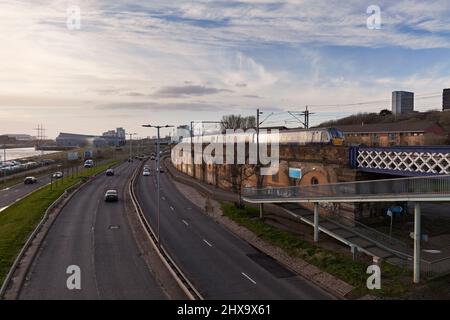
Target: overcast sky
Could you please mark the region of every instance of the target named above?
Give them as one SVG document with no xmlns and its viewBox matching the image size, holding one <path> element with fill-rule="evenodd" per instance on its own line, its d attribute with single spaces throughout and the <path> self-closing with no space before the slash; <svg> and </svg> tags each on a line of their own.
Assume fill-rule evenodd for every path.
<svg viewBox="0 0 450 320">
<path fill-rule="evenodd" d="M 167 0 L 137 1 L 40 1 L 1 0 L 0 5 L 0 133 L 31 133 L 39 123 L 46 127 L 48 136 L 54 138 L 60 131 L 95 134 L 120 126 L 141 136 L 155 135 L 154 131 L 140 127 L 143 123 L 185 125 L 192 120 L 217 120 L 228 113 L 254 114 L 257 106 L 266 111 L 301 110 L 308 104 L 314 113 L 312 124 L 361 111 L 378 111 L 382 108 L 390 108 L 391 90 L 413 90 L 422 98 L 416 100 L 417 110 L 441 107 L 441 97 L 435 94 L 450 86 L 450 0 L 424 1 L 415 0 L 381 1 L 333 0 L 242 1 L 173 1 Z M 381 30 L 367 28 L 367 9 L 371 4 L 381 7 Z M 67 9 L 74 5 L 81 9 L 81 29 L 67 27 Z M 367 101 L 378 101 L 377 103 L 355 106 L 332 106 Z"/>
</svg>

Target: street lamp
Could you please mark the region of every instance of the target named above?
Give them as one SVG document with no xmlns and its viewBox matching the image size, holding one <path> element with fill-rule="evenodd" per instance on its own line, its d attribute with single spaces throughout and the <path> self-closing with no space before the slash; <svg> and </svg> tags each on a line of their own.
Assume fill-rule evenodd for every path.
<svg viewBox="0 0 450 320">
<path fill-rule="evenodd" d="M 158 246 L 159 250 L 161 248 L 160 241 L 160 130 L 161 128 L 165 128 L 174 127 L 170 125 L 160 126 L 149 125 L 151 124 L 148 125 L 142 125 L 142 127 L 152 128 L 156 128 L 157 130 L 157 167 L 156 165 L 157 171 L 157 238 Z"/>
<path fill-rule="evenodd" d="M 138 135 L 135 133 L 128 133 L 128 134 L 130 137 L 130 154 L 129 159 L 131 162 L 132 158 L 132 136 L 134 135 Z"/>
</svg>

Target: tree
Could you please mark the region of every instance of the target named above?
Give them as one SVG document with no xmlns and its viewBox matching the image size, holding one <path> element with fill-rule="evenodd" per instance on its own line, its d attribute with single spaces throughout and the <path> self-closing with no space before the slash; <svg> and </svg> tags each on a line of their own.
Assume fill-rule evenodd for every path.
<svg viewBox="0 0 450 320">
<path fill-rule="evenodd" d="M 222 117 L 221 129 L 223 133 L 224 132 L 228 129 L 235 129 L 233 130 L 242 129 L 256 128 L 256 119 L 254 116 L 250 116 L 244 117 L 240 115 L 236 115 L 230 114 L 231 115 L 226 115 Z"/>
<path fill-rule="evenodd" d="M 392 115 L 392 111 L 391 111 L 387 109 L 384 109 L 380 111 L 379 115 L 382 116 Z"/>
<path fill-rule="evenodd" d="M 230 164 L 229 176 L 233 191 L 238 194 L 238 201 L 237 206 L 242 208 L 242 196 L 243 186 L 247 180 L 248 181 L 250 177 L 254 176 L 255 172 L 255 165 L 237 164 L 236 157 L 236 151 L 235 154 L 234 164 Z M 256 127 L 256 118 L 253 116 L 244 117 L 240 115 L 231 115 L 233 114 L 224 116 L 223 115 L 221 127 L 223 133 L 228 129 L 242 129 L 244 130 Z M 246 159 L 249 157 L 246 151 Z"/>
</svg>

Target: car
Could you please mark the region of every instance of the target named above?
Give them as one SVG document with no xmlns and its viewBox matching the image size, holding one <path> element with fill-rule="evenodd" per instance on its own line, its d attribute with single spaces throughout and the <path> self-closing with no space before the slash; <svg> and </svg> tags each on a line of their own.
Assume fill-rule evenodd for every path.
<svg viewBox="0 0 450 320">
<path fill-rule="evenodd" d="M 116 201 L 118 201 L 118 194 L 117 190 L 107 190 L 104 197 L 105 202 Z"/>
<path fill-rule="evenodd" d="M 55 179 L 59 179 L 63 177 L 63 173 L 60 171 L 53 173 L 52 177 Z"/>
<path fill-rule="evenodd" d="M 106 170 L 106 175 L 109 176 L 114 176 L 114 170 L 111 168 L 110 168 Z"/>
<path fill-rule="evenodd" d="M 37 179 L 35 177 L 29 176 L 30 177 L 26 177 L 24 180 L 24 184 L 32 184 L 37 183 Z"/>
<path fill-rule="evenodd" d="M 164 168 L 162 167 L 160 167 L 159 170 L 160 173 L 164 173 Z M 157 171 L 158 171 L 158 170 L 157 169 Z"/>
<path fill-rule="evenodd" d="M 155 156 L 152 155 L 150 158 L 150 160 L 155 160 Z"/>
<path fill-rule="evenodd" d="M 84 168 L 90 168 L 94 167 L 94 161 L 92 160 L 86 160 L 84 163 Z"/>
<path fill-rule="evenodd" d="M 149 170 L 144 170 L 143 172 L 143 176 L 150 176 L 151 174 Z"/>
<path fill-rule="evenodd" d="M 52 159 L 43 159 L 41 162 L 42 165 L 47 166 L 55 163 L 56 161 Z"/>
<path fill-rule="evenodd" d="M 148 165 L 144 165 L 143 169 L 146 170 L 150 170 L 150 166 Z"/>
</svg>

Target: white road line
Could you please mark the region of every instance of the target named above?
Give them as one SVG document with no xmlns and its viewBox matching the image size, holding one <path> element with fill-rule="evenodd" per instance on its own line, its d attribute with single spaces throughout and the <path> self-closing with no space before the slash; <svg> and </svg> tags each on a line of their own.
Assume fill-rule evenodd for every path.
<svg viewBox="0 0 450 320">
<path fill-rule="evenodd" d="M 243 272 L 242 271 L 242 275 L 243 275 L 254 284 L 256 284 L 256 282 L 246 274 Z"/>
<path fill-rule="evenodd" d="M 187 226 L 189 226 L 189 223 L 184 220 L 181 221 Z"/>
<path fill-rule="evenodd" d="M 166 200 L 166 199 L 163 195 L 161 198 L 162 200 Z"/>
<path fill-rule="evenodd" d="M 212 244 L 211 244 L 205 239 L 202 240 L 209 246 L 212 247 Z"/>
</svg>

